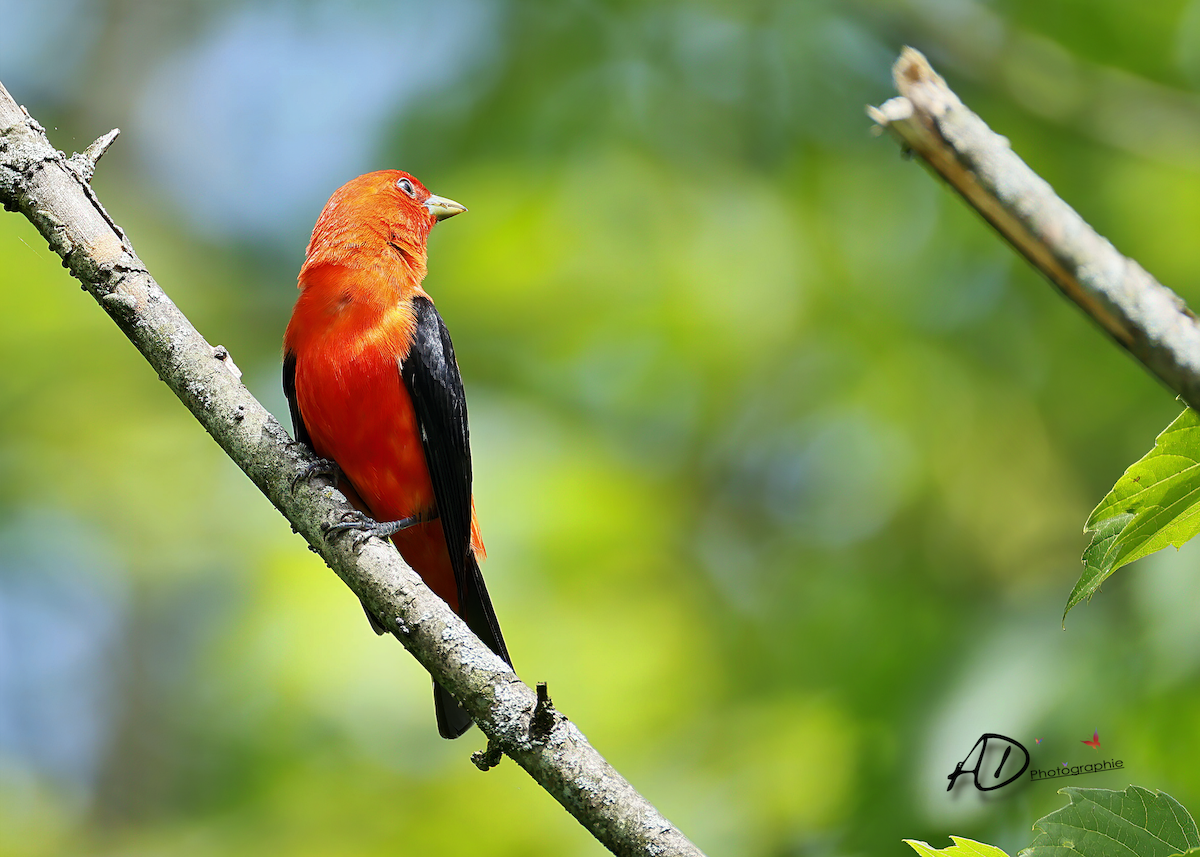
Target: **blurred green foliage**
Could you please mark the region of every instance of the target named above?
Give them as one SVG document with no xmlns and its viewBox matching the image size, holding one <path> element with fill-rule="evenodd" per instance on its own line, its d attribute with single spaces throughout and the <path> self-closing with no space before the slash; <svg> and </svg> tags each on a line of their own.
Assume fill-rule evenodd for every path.
<svg viewBox="0 0 1200 857">
<path fill-rule="evenodd" d="M 403 5 L 395 29 L 377 25 L 387 3 L 57 1 L 0 4 L 6 31 L 0 78 L 68 150 L 119 124 L 126 133 L 102 163 L 94 185 L 158 280 L 210 341 L 228 346 L 252 391 L 282 416 L 278 353 L 306 235 L 327 194 L 362 168 L 403 167 L 472 211 L 434 230 L 427 283 L 453 333 L 470 400 L 478 509 L 490 557 L 484 569 L 521 676 L 548 681 L 554 700 L 625 775 L 709 854 L 904 854 L 903 837 L 942 842 L 950 832 L 1018 851 L 1033 820 L 1062 803 L 1051 786 L 1030 783 L 997 800 L 945 790 L 946 776 L 985 730 L 1015 736 L 1046 764 L 1085 760 L 1093 728 L 1125 768 L 1086 784 L 1123 788 L 1127 777 L 1200 807 L 1200 632 L 1195 548 L 1156 556 L 1116 578 L 1061 632 L 1060 607 L 1078 573 L 1086 513 L 1179 410 L 1172 397 L 1035 276 L 962 203 L 869 132 L 862 108 L 892 95 L 887 68 L 904 42 L 922 49 L 968 102 L 1096 227 L 1195 305 L 1200 264 L 1189 239 L 1200 226 L 1199 3 L 1045 2 L 476 2 L 445 21 Z M 511 763 L 483 776 L 467 760 L 480 739 L 437 740 L 425 674 L 395 643 L 372 635 L 358 605 L 203 433 L 19 216 L 0 219 L 0 854 L 598 854 L 601 848 Z M 462 70 L 401 96 L 365 76 L 317 97 L 297 68 L 313 63 L 331 81 L 360 36 L 404 55 L 432 43 L 441 26 L 461 52 L 440 62 Z M 243 176 L 218 135 L 176 161 L 159 144 L 189 120 L 212 135 L 240 133 L 260 167 Z M 316 162 L 335 128 L 353 127 L 371 156 L 309 172 L 283 156 L 304 144 Z M 196 119 L 228 100 L 211 70 L 228 75 L 229 99 L 270 91 L 279 115 L 241 106 L 222 123 Z M 275 222 L 252 205 L 300 188 L 310 195 Z M 54 38 L 86 43 L 67 59 Z"/>
</svg>

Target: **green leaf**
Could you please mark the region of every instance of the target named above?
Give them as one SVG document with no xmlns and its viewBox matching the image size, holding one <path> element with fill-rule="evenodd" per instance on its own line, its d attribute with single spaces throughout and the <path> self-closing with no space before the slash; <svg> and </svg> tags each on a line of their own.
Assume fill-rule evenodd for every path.
<svg viewBox="0 0 1200 857">
<path fill-rule="evenodd" d="M 907 839 L 903 841 L 908 844 L 923 857 L 936 857 L 940 855 L 944 857 L 1009 857 L 1006 853 L 997 847 L 985 844 L 966 838 L 951 836 L 953 845 L 944 849 L 934 849 L 927 842 Z"/>
<path fill-rule="evenodd" d="M 1123 791 L 1096 789 L 1064 788 L 1059 792 L 1069 795 L 1071 803 L 1035 822 L 1034 829 L 1039 832 L 1030 848 L 1021 851 L 1019 857 L 1172 857 L 1200 846 L 1200 834 L 1195 823 L 1184 807 L 1165 793 L 1131 785 Z"/>
<path fill-rule="evenodd" d="M 1085 569 L 1071 593 L 1063 615 L 1064 624 L 1067 613 L 1080 601 L 1091 596 L 1115 568 L 1105 566 L 1104 561 L 1111 549 L 1114 541 L 1134 516 L 1126 513 L 1117 515 L 1103 522 L 1093 532 L 1093 537 L 1083 555 Z"/>
<path fill-rule="evenodd" d="M 1157 437 L 1154 447 L 1148 454 L 1128 468 L 1110 492 L 1089 516 L 1084 529 L 1095 533 L 1083 556 L 1085 568 L 1068 601 L 1062 618 L 1080 601 L 1091 597 L 1107 577 L 1124 565 L 1171 545 L 1178 548 L 1200 532 L 1200 416 L 1188 408 Z"/>
</svg>

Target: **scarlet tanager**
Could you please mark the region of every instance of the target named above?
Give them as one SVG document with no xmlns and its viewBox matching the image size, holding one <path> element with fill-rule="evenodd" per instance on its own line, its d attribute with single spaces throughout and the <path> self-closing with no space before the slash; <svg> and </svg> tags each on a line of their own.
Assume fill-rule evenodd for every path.
<svg viewBox="0 0 1200 857">
<path fill-rule="evenodd" d="M 296 438 L 341 469 L 343 493 L 366 515 L 360 520 L 335 526 L 391 538 L 405 560 L 496 654 L 512 665 L 478 564 L 485 554 L 473 506 L 471 454 L 464 389 L 447 328 L 421 284 L 427 270 L 427 237 L 436 222 L 467 210 L 460 203 L 433 195 L 409 173 L 390 169 L 360 176 L 335 191 L 317 220 L 298 279 L 300 293 L 284 338 L 283 388 L 288 399 Z M 438 732 L 447 739 L 461 736 L 473 722 L 446 690 L 434 683 Z M 376 633 L 386 633 L 384 622 L 366 611 Z"/>
</svg>

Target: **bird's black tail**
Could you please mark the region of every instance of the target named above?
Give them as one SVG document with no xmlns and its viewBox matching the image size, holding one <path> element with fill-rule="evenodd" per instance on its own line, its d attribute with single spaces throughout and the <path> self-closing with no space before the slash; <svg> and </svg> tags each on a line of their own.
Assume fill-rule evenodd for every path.
<svg viewBox="0 0 1200 857">
<path fill-rule="evenodd" d="M 512 662 L 508 652 L 476 558 L 472 554 L 468 560 L 468 580 L 461 597 L 460 614 L 469 628 L 494 652 L 511 666 Z M 443 738 L 451 739 L 459 737 L 469 729 L 473 722 L 450 693 L 435 682 L 434 687 L 434 698 L 438 729 Z"/>
</svg>

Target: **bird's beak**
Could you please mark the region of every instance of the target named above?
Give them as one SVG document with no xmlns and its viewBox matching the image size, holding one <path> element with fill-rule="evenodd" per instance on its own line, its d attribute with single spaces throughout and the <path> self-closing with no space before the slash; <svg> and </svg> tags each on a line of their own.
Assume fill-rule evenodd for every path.
<svg viewBox="0 0 1200 857">
<path fill-rule="evenodd" d="M 431 195 L 425 200 L 424 205 L 431 214 L 439 221 L 467 211 L 468 209 L 459 203 L 449 199 L 435 195 Z"/>
</svg>

